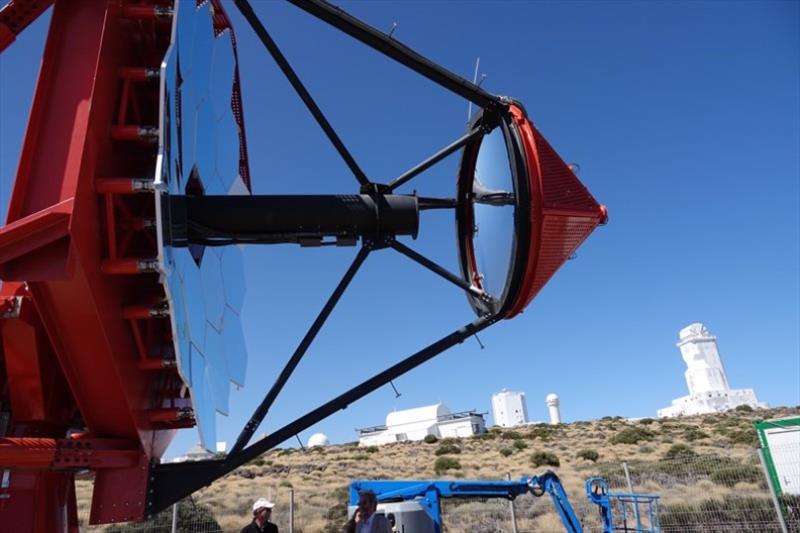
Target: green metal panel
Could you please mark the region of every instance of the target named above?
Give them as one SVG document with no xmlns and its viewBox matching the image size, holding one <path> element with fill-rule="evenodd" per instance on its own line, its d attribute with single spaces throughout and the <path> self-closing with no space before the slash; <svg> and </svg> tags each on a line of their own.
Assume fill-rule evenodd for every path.
<svg viewBox="0 0 800 533">
<path fill-rule="evenodd" d="M 766 430 L 778 427 L 783 428 L 787 428 L 800 427 L 800 417 L 786 417 L 786 418 L 766 420 L 755 420 L 753 423 L 757 432 L 760 444 L 764 452 L 764 457 L 770 477 L 776 492 L 776 496 L 781 497 L 783 493 L 782 485 L 769 447 L 769 443 L 767 439 Z"/>
</svg>

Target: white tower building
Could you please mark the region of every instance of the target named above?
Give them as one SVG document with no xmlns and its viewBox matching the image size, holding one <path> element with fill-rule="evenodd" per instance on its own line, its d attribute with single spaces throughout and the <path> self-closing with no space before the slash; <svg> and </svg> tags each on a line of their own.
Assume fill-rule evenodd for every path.
<svg viewBox="0 0 800 533">
<path fill-rule="evenodd" d="M 510 391 L 504 389 L 500 392 L 492 395 L 492 411 L 495 425 L 503 427 L 511 427 L 524 424 L 528 422 L 528 416 L 525 397 L 525 393 Z"/>
<path fill-rule="evenodd" d="M 757 400 L 753 389 L 731 389 L 729 385 L 717 346 L 716 337 L 712 335 L 702 323 L 693 323 L 680 331 L 677 345 L 687 366 L 685 374 L 689 395 L 673 400 L 670 407 L 658 410 L 658 417 L 679 416 L 720 412 L 734 408 L 739 405 L 748 405 L 754 408 L 765 408 L 766 404 Z"/>
<path fill-rule="evenodd" d="M 558 396 L 554 393 L 551 393 L 546 396 L 546 402 L 548 409 L 550 420 L 550 424 L 561 424 L 560 411 L 560 401 Z"/>
</svg>

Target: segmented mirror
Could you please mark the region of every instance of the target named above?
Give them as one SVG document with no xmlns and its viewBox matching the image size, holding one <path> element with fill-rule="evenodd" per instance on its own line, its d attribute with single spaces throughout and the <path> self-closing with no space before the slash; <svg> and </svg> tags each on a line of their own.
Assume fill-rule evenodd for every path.
<svg viewBox="0 0 800 533">
<path fill-rule="evenodd" d="M 215 33 L 210 1 L 197 8 L 195 0 L 175 1 L 171 44 L 161 65 L 161 108 L 159 130 L 159 155 L 155 179 L 157 194 L 156 202 L 159 243 L 159 268 L 169 308 L 177 368 L 190 393 L 201 443 L 208 450 L 215 450 L 216 438 L 215 413 L 228 414 L 230 382 L 243 386 L 246 370 L 246 353 L 240 318 L 245 289 L 241 247 L 170 246 L 168 227 L 164 228 L 168 205 L 163 199 L 169 194 L 220 195 L 249 193 L 240 173 L 240 134 L 232 103 L 236 62 L 230 30 Z"/>
</svg>

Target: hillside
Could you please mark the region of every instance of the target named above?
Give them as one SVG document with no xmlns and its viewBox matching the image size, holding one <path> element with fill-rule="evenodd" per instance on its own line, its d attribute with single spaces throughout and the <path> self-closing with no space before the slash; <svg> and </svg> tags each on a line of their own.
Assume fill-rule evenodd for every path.
<svg viewBox="0 0 800 533">
<path fill-rule="evenodd" d="M 405 442 L 376 447 L 358 447 L 355 443 L 305 449 L 275 449 L 195 494 L 194 503 L 207 505 L 224 531 L 237 531 L 248 520 L 250 504 L 261 495 L 277 501 L 272 518 L 286 532 L 290 489 L 295 490 L 295 532 L 337 531 L 343 520 L 347 483 L 353 479 L 504 479 L 508 472 L 514 479 L 552 469 L 561 477 L 575 509 L 587 525 L 599 525 L 595 509 L 589 506 L 584 491 L 584 480 L 597 473 L 609 479 L 613 489 L 624 490 L 623 461 L 628 464 L 635 491 L 658 493 L 662 498 L 662 516 L 670 523 L 683 524 L 674 531 L 691 531 L 686 525 L 709 518 L 693 505 L 714 498 L 723 506 L 746 507 L 747 516 L 763 514 L 762 521 L 769 520 L 769 503 L 755 450 L 752 420 L 799 414 L 800 408 L 785 408 L 754 412 L 731 412 L 723 414 L 674 419 L 627 421 L 617 417 L 571 424 L 523 426 L 511 429 L 494 428 L 484 435 L 462 439 L 431 442 Z M 449 531 L 510 531 L 508 502 L 449 502 L 444 510 Z M 563 531 L 549 499 L 524 496 L 516 501 L 519 531 Z M 81 517 L 86 517 L 91 480 L 79 481 L 78 496 Z M 735 521 L 739 519 L 723 514 L 714 520 Z M 750 497 L 753 501 L 730 503 L 735 498 Z"/>
</svg>

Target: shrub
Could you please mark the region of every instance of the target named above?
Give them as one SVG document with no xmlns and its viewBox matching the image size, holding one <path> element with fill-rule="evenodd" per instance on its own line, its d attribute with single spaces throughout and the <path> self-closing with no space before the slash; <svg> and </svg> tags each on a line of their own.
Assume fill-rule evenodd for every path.
<svg viewBox="0 0 800 533">
<path fill-rule="evenodd" d="M 753 525 L 773 523 L 775 519 L 774 511 L 768 498 L 732 495 L 725 495 L 721 500 L 715 499 L 704 500 L 696 503 L 685 503 L 665 504 L 661 505 L 661 527 L 666 531 L 696 532 L 701 531 L 723 531 L 723 525 L 734 524 L 748 524 Z"/>
<path fill-rule="evenodd" d="M 372 454 L 373 453 L 377 453 L 379 450 L 378 446 L 369 446 L 364 448 L 364 452 Z"/>
<path fill-rule="evenodd" d="M 196 504 L 190 497 L 179 502 L 177 511 L 178 517 L 176 533 L 191 533 L 195 531 L 198 523 L 202 523 L 205 532 L 213 533 L 223 533 L 222 528 L 214 517 L 209 506 L 202 504 Z M 157 514 L 148 524 L 148 531 L 161 531 L 166 532 L 171 531 L 172 513 L 172 506 Z M 119 524 L 113 525 L 104 530 L 107 533 L 137 533 L 142 531 L 142 523 L 133 523 L 129 524 Z"/>
<path fill-rule="evenodd" d="M 522 438 L 521 434 L 516 431 L 510 430 L 504 432 L 500 435 L 501 439 L 510 440 L 517 440 Z"/>
<path fill-rule="evenodd" d="M 646 454 L 654 452 L 654 448 L 650 446 L 644 445 L 639 447 L 638 451 L 641 453 Z"/>
<path fill-rule="evenodd" d="M 625 429 L 613 436 L 609 441 L 613 444 L 637 444 L 640 440 L 648 441 L 654 439 L 654 434 L 650 431 L 643 428 L 634 427 Z"/>
<path fill-rule="evenodd" d="M 644 418 L 640 420 L 639 419 L 639 423 L 645 425 L 649 425 L 655 422 L 655 420 L 651 418 Z"/>
<path fill-rule="evenodd" d="M 741 412 L 750 413 L 754 412 L 754 409 L 749 405 L 744 404 L 737 406 L 734 410 L 737 412 Z"/>
<path fill-rule="evenodd" d="M 502 456 L 507 457 L 513 454 L 513 450 L 510 448 L 505 447 L 500 449 L 499 452 Z"/>
<path fill-rule="evenodd" d="M 280 487 L 294 488 L 291 482 L 287 480 L 282 480 L 279 484 Z"/>
<path fill-rule="evenodd" d="M 691 442 L 697 440 L 703 439 L 709 437 L 709 435 L 703 431 L 697 428 L 688 428 L 684 433 L 684 437 L 687 441 Z"/>
<path fill-rule="evenodd" d="M 597 462 L 599 458 L 599 454 L 596 450 L 592 449 L 585 449 L 578 452 L 577 457 L 583 459 L 593 462 Z"/>
<path fill-rule="evenodd" d="M 423 439 L 425 443 L 430 444 L 435 443 L 439 440 L 438 439 L 435 435 L 431 434 L 427 434 Z"/>
<path fill-rule="evenodd" d="M 757 445 L 757 437 L 753 429 L 743 429 L 739 430 L 731 431 L 727 436 L 728 440 L 733 444 L 738 444 Z"/>
<path fill-rule="evenodd" d="M 668 450 L 664 455 L 664 459 L 669 460 L 695 458 L 697 455 L 690 447 L 684 444 L 676 444 L 672 446 Z"/>
<path fill-rule="evenodd" d="M 462 467 L 460 463 L 457 459 L 450 457 L 440 457 L 435 461 L 434 466 L 435 474 L 440 475 L 448 470 L 460 470 Z"/>
<path fill-rule="evenodd" d="M 531 457 L 531 462 L 534 467 L 545 466 L 545 465 L 557 467 L 560 466 L 560 462 L 557 456 L 551 452 L 535 452 Z"/>
<path fill-rule="evenodd" d="M 522 450 L 527 448 L 528 446 L 526 442 L 521 439 L 517 439 L 513 441 L 513 447 L 518 450 Z"/>
<path fill-rule="evenodd" d="M 545 425 L 539 425 L 532 430 L 529 434 L 529 438 L 533 439 L 538 438 L 543 441 L 548 441 L 551 433 L 550 428 Z"/>
<path fill-rule="evenodd" d="M 755 466 L 740 464 L 724 464 L 726 465 L 711 469 L 710 476 L 711 481 L 719 485 L 723 485 L 729 487 L 734 487 L 738 482 L 752 483 L 756 483 L 762 480 L 761 470 Z"/>
<path fill-rule="evenodd" d="M 461 449 L 457 446 L 453 444 L 448 444 L 442 443 L 435 452 L 435 455 L 440 456 L 448 454 L 461 454 Z"/>
</svg>

